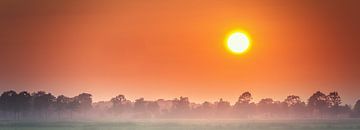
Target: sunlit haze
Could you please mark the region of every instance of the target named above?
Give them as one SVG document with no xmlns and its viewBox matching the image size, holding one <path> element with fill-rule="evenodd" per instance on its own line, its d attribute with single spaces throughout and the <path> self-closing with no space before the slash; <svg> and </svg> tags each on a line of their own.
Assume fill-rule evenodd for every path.
<svg viewBox="0 0 360 130">
<path fill-rule="evenodd" d="M 42 90 L 57 95 L 75 96 L 83 92 L 92 93 L 94 101 L 107 101 L 119 94 L 124 94 L 128 99 L 133 100 L 142 97 L 148 100 L 163 99 L 171 99 L 182 96 L 188 97 L 192 102 L 217 101 L 221 98 L 234 104 L 241 93 L 248 91 L 252 93 L 255 101 L 266 98 L 282 101 L 290 94 L 299 95 L 304 102 L 316 91 L 327 93 L 337 90 L 343 99 L 343 103 L 354 104 L 359 97 L 360 85 L 360 10 L 358 0 L 339 1 L 318 1 L 304 0 L 300 1 L 278 0 L 259 1 L 227 0 L 174 0 L 89 1 L 22 1 L 5 0 L 0 2 L 0 92 L 11 90 L 32 92 Z M 235 34 L 234 47 L 231 40 L 231 52 L 225 42 L 236 29 L 246 32 L 246 35 L 241 33 Z M 251 43 L 249 48 L 243 47 L 247 42 Z M 244 42 L 243 36 L 247 36 Z"/>
</svg>

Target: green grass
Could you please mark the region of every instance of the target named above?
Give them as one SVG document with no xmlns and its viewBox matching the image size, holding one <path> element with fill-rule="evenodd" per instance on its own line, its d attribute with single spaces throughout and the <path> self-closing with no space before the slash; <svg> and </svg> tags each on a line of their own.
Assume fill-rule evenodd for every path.
<svg viewBox="0 0 360 130">
<path fill-rule="evenodd" d="M 261 121 L 257 120 L 251 121 L 227 120 L 218 120 L 214 121 L 202 120 L 164 120 L 160 121 L 145 121 L 123 122 L 0 122 L 0 130 L 360 130 L 360 120 L 285 120 L 267 121 L 263 120 Z"/>
</svg>

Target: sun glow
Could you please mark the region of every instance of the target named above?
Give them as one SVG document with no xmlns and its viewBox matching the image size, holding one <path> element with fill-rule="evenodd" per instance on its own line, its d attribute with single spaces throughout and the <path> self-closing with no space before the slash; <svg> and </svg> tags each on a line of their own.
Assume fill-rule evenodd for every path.
<svg viewBox="0 0 360 130">
<path fill-rule="evenodd" d="M 234 53 L 242 53 L 247 51 L 250 45 L 250 41 L 248 36 L 244 33 L 240 32 L 235 32 L 233 33 L 228 37 L 227 42 L 227 46 L 231 52 L 232 51 Z"/>
</svg>

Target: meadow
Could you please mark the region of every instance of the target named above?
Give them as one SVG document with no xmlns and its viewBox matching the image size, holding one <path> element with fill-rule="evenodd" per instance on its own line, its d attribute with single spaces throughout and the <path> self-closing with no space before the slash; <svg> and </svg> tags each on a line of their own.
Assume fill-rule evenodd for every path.
<svg viewBox="0 0 360 130">
<path fill-rule="evenodd" d="M 266 130 L 332 130 L 360 130 L 360 120 L 348 119 L 342 119 L 340 120 L 163 120 L 133 121 L 99 122 L 12 122 L 2 121 L 0 124 L 0 129 L 3 130 Z"/>
</svg>

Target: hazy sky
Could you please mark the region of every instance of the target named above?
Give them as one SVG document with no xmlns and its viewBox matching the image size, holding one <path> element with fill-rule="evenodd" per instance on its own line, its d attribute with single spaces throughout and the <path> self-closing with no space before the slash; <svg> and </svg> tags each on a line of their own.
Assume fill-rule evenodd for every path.
<svg viewBox="0 0 360 130">
<path fill-rule="evenodd" d="M 72 96 L 82 92 L 93 93 L 95 101 L 108 100 L 118 94 L 124 94 L 130 99 L 140 98 L 151 99 L 163 98 L 170 99 L 180 96 L 189 96 L 190 100 L 198 102 L 205 101 L 214 101 L 222 98 L 234 102 L 243 91 L 250 91 L 256 100 L 267 97 L 282 101 L 288 94 L 295 94 L 301 96 L 304 101 L 315 91 L 319 90 L 327 93 L 331 91 L 338 91 L 347 103 L 353 103 L 360 98 L 360 9 L 358 0 L 303 0 L 299 1 L 279 0 L 244 1 L 238 0 L 122 0 L 92 1 L 88 0 L 74 1 L 66 1 L 44 0 L 40 1 L 16 0 L 1 0 L 0 8 L 0 92 L 11 89 L 33 91 L 42 90 L 51 92 L 56 95 L 61 94 Z M 246 54 L 234 55 L 225 49 L 224 40 L 227 34 L 236 29 L 246 30 L 252 38 L 252 47 Z"/>
</svg>

